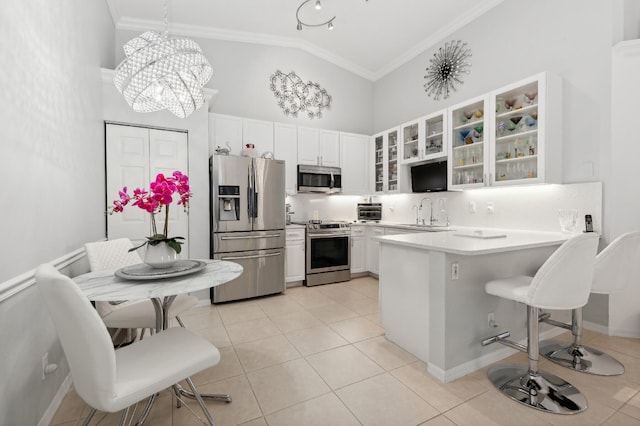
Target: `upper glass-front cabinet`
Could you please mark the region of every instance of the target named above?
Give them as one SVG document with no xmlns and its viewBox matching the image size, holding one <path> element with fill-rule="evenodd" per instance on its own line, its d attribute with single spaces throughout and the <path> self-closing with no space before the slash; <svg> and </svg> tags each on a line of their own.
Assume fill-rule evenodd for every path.
<svg viewBox="0 0 640 426">
<path fill-rule="evenodd" d="M 521 81 L 492 92 L 492 107 L 496 114 L 492 121 L 495 141 L 491 159 L 494 176 L 492 184 L 499 185 L 545 182 L 559 182 L 561 154 L 561 105 L 559 101 L 561 94 L 561 80 L 557 77 L 543 73 Z"/>
<path fill-rule="evenodd" d="M 445 131 L 447 118 L 446 109 L 423 117 L 417 120 L 406 123 L 401 126 L 402 152 L 402 164 L 409 164 L 439 158 L 447 155 L 447 140 Z"/>
<path fill-rule="evenodd" d="M 399 135 L 400 131 L 399 128 L 393 128 L 379 134 L 373 136 L 374 152 L 373 158 L 374 166 L 374 188 L 376 193 L 385 192 L 397 192 L 402 190 L 406 191 L 407 172 L 406 168 L 399 167 L 398 149 Z"/>
<path fill-rule="evenodd" d="M 397 129 L 387 132 L 388 156 L 388 165 L 388 183 L 387 190 L 391 192 L 398 190 L 398 130 Z"/>
<path fill-rule="evenodd" d="M 541 73 L 494 91 L 487 95 L 454 106 L 449 109 L 449 131 L 450 145 L 448 167 L 448 185 L 450 189 L 536 183 L 557 183 L 561 181 L 562 152 L 562 82 L 559 77 L 546 73 Z"/>
<path fill-rule="evenodd" d="M 374 184 L 375 192 L 384 192 L 385 188 L 385 178 L 384 163 L 385 159 L 384 152 L 384 137 L 383 133 L 378 135 L 374 136 Z"/>
<path fill-rule="evenodd" d="M 449 109 L 449 128 L 448 133 L 451 143 L 450 154 L 448 164 L 448 188 L 469 188 L 485 186 L 489 178 L 487 168 L 487 160 L 489 151 L 490 139 L 485 136 L 489 133 L 490 121 L 487 114 L 488 97 L 484 96 L 454 106 Z"/>
</svg>

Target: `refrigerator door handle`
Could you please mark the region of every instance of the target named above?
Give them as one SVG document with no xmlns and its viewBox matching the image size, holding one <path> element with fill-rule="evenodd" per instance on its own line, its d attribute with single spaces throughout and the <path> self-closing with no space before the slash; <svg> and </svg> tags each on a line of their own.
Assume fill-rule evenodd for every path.
<svg viewBox="0 0 640 426">
<path fill-rule="evenodd" d="M 237 260 L 248 259 L 263 258 L 270 257 L 279 256 L 283 253 L 280 252 L 276 252 L 278 253 L 273 253 L 261 255 L 236 256 L 224 256 L 219 259 L 221 260 Z"/>
<path fill-rule="evenodd" d="M 276 238 L 281 237 L 281 234 L 266 234 L 268 235 L 247 236 L 224 236 L 219 239 L 224 240 L 238 240 L 251 239 L 272 238 Z"/>
</svg>

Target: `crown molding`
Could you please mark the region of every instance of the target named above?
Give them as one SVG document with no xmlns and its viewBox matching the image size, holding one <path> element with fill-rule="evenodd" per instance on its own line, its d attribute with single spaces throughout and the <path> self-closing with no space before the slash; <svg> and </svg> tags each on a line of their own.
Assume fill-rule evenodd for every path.
<svg viewBox="0 0 640 426">
<path fill-rule="evenodd" d="M 353 73 L 370 81 L 375 82 L 431 48 L 444 39 L 503 2 L 505 0 L 486 0 L 481 2 L 475 7 L 459 17 L 444 29 L 420 42 L 388 63 L 377 71 L 373 71 L 359 65 L 345 58 L 309 42 L 297 39 L 266 34 L 254 33 L 183 24 L 169 23 L 169 32 L 176 35 L 198 38 L 238 42 L 299 49 Z M 164 23 L 159 21 L 138 19 L 120 16 L 115 5 L 115 0 L 107 0 L 116 30 L 144 31 L 151 30 L 160 32 L 164 31 Z"/>
</svg>

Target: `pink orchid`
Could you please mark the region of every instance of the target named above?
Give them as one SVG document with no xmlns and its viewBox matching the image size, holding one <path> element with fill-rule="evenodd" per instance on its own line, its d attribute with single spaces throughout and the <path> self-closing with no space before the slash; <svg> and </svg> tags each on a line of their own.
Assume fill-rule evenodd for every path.
<svg viewBox="0 0 640 426">
<path fill-rule="evenodd" d="M 177 192 L 179 196 L 177 203 L 179 205 L 183 205 L 185 212 L 188 212 L 188 206 L 190 197 L 192 196 L 188 182 L 188 176 L 178 171 L 174 171 L 171 176 L 166 176 L 161 173 L 156 176 L 155 180 L 150 183 L 148 191 L 138 188 L 133 191 L 133 195 L 129 195 L 126 186 L 118 192 L 119 200 L 115 200 L 108 210 L 110 214 L 122 212 L 125 206 L 132 202 L 131 204 L 151 214 L 152 220 L 152 226 L 154 235 L 158 235 L 156 228 L 155 214 L 160 212 L 164 205 L 165 215 L 165 220 L 163 234 L 166 238 L 168 230 L 168 212 L 169 206 L 173 201 L 173 194 Z"/>
</svg>

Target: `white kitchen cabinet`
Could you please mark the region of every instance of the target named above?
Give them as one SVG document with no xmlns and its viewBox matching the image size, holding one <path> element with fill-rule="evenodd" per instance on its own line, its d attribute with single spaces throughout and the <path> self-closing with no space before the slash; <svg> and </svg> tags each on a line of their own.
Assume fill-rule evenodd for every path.
<svg viewBox="0 0 640 426">
<path fill-rule="evenodd" d="M 398 164 L 398 140 L 400 131 L 400 127 L 395 127 L 373 136 L 373 158 L 374 192 L 381 193 L 410 192 L 409 168 Z"/>
<path fill-rule="evenodd" d="M 401 143 L 399 147 L 402 150 L 400 155 L 402 164 L 411 164 L 433 160 L 439 158 L 446 157 L 448 153 L 447 146 L 448 139 L 446 130 L 447 114 L 447 110 L 442 110 L 404 124 L 400 126 L 401 132 Z"/>
<path fill-rule="evenodd" d="M 354 274 L 362 273 L 366 272 L 366 261 L 367 257 L 365 240 L 366 238 L 366 230 L 364 226 L 352 225 L 350 226 L 351 233 L 351 273 Z"/>
<path fill-rule="evenodd" d="M 341 157 L 345 165 L 342 169 L 342 190 L 343 194 L 352 195 L 361 195 L 369 193 L 369 185 L 368 160 L 369 136 L 341 132 L 340 137 Z"/>
<path fill-rule="evenodd" d="M 274 123 L 274 159 L 285 160 L 285 171 L 286 175 L 285 182 L 285 190 L 287 195 L 291 195 L 296 194 L 297 180 L 297 157 L 298 153 L 297 142 L 297 127 L 294 125 L 279 123 Z"/>
<path fill-rule="evenodd" d="M 285 280 L 287 283 L 302 282 L 305 278 L 305 227 L 297 228 L 286 227 L 286 248 L 285 252 L 286 262 L 286 269 Z"/>
<path fill-rule="evenodd" d="M 367 270 L 377 275 L 379 272 L 379 249 L 380 243 L 372 238 L 385 235 L 385 231 L 384 227 L 368 227 L 366 233 L 367 259 Z"/>
<path fill-rule="evenodd" d="M 559 77 L 546 73 L 541 73 L 509 85 L 488 94 L 449 108 L 449 131 L 450 143 L 448 167 L 448 183 L 450 189 L 458 189 L 478 187 L 536 183 L 556 183 L 561 181 L 562 142 L 562 82 Z"/>
<path fill-rule="evenodd" d="M 106 124 L 106 199 L 109 204 L 118 197 L 118 191 L 127 186 L 130 195 L 136 187 L 149 190 L 149 185 L 159 173 L 170 175 L 176 170 L 188 175 L 188 136 L 186 132 L 170 131 L 124 125 Z M 120 213 L 107 216 L 107 237 L 110 239 L 126 237 L 134 241 L 142 241 L 151 235 L 151 214 L 130 204 Z M 170 236 L 180 236 L 186 239 L 181 254 L 182 259 L 188 259 L 189 227 L 188 215 L 174 203 L 169 210 L 168 227 Z M 164 214 L 159 214 L 156 219 L 158 228 L 164 225 Z"/>
<path fill-rule="evenodd" d="M 336 131 L 302 127 L 298 127 L 298 164 L 317 165 L 331 167 L 341 167 L 340 156 L 340 133 Z"/>
<path fill-rule="evenodd" d="M 489 185 L 506 185 L 536 183 L 561 183 L 562 137 L 562 80 L 553 74 L 541 73 L 494 91 L 491 95 L 492 129 L 492 148 L 490 156 Z"/>
<path fill-rule="evenodd" d="M 450 141 L 450 152 L 448 162 L 448 185 L 450 189 L 456 189 L 482 187 L 489 181 L 488 170 L 491 138 L 487 136 L 491 134 L 489 112 L 489 95 L 484 95 L 464 102 L 449 108 L 449 123 L 448 134 Z"/>
<path fill-rule="evenodd" d="M 257 120 L 253 119 L 243 119 L 243 138 L 242 136 L 243 146 L 250 144 L 254 144 L 258 157 L 267 151 L 273 153 L 274 149 L 274 123 L 270 121 Z"/>
<path fill-rule="evenodd" d="M 210 145 L 211 155 L 219 145 L 220 148 L 231 148 L 231 155 L 241 155 L 245 145 L 249 143 L 254 145 L 258 156 L 268 151 L 274 152 L 274 126 L 273 122 L 245 118 L 219 114 L 210 114 L 209 120 L 210 124 L 210 134 L 213 136 Z"/>
<path fill-rule="evenodd" d="M 210 144 L 210 154 L 214 154 L 216 147 L 231 149 L 231 155 L 240 155 L 243 142 L 243 122 L 241 117 L 232 116 L 217 114 L 209 114 L 210 137 L 212 137 Z"/>
</svg>

